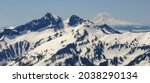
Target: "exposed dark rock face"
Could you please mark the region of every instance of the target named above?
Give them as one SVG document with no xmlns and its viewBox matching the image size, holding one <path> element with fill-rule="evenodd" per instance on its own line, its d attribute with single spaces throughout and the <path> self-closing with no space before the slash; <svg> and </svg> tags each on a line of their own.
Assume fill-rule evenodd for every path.
<svg viewBox="0 0 150 83">
<path fill-rule="evenodd" d="M 72 26 L 76 26 L 83 23 L 84 22 L 86 21 L 81 18 L 75 15 L 72 15 L 69 20 L 69 21 L 68 25 Z"/>
</svg>

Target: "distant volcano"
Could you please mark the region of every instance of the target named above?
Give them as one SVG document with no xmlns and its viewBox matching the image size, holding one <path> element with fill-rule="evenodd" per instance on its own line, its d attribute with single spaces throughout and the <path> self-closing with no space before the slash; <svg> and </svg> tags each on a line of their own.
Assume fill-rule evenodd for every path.
<svg viewBox="0 0 150 83">
<path fill-rule="evenodd" d="M 139 25 L 139 23 L 135 23 L 122 20 L 116 18 L 111 16 L 109 13 L 100 13 L 96 15 L 92 20 L 95 24 L 99 24 L 99 25 L 103 24 L 114 25 Z"/>
</svg>

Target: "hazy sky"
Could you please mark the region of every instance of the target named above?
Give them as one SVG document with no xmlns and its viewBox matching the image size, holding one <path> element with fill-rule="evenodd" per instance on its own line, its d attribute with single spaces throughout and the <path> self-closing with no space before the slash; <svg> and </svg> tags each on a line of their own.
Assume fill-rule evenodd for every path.
<svg viewBox="0 0 150 83">
<path fill-rule="evenodd" d="M 70 17 L 71 15 L 75 14 L 86 19 L 90 19 L 94 17 L 97 13 L 102 12 L 106 12 L 115 17 L 123 20 L 140 23 L 143 24 L 150 24 L 150 0 L 0 0 L 0 26 L 11 26 L 9 25 L 17 26 L 21 24 L 23 24 L 36 18 L 40 18 L 40 17 L 44 16 L 45 13 L 50 12 L 61 17 L 65 19 Z"/>
</svg>

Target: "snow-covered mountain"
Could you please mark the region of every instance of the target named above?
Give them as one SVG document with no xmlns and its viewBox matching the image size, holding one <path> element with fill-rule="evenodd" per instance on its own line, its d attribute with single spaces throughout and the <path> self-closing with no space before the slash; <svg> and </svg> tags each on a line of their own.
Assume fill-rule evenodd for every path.
<svg viewBox="0 0 150 83">
<path fill-rule="evenodd" d="M 5 27 L 0 27 L 0 32 L 3 32 L 4 29 L 14 29 L 16 27 L 12 26 L 3 26 Z"/>
<path fill-rule="evenodd" d="M 115 25 L 139 25 L 139 23 L 135 23 L 122 20 L 116 18 L 111 16 L 109 13 L 105 13 L 103 12 L 98 14 L 91 20 L 96 24 L 101 25 L 102 24 Z"/>
<path fill-rule="evenodd" d="M 23 25 L 19 26 L 14 29 L 6 29 L 2 32 L 0 34 L 0 65 L 23 66 L 31 65 L 35 66 L 40 65 L 46 66 L 57 65 L 65 65 L 69 66 L 69 65 L 73 66 L 77 65 L 84 66 L 91 66 L 95 65 L 102 66 L 106 66 L 113 65 L 117 66 L 122 65 L 150 65 L 150 41 L 150 32 L 146 32 L 138 33 L 128 32 L 122 33 L 111 28 L 109 25 L 105 24 L 101 25 L 97 25 L 92 22 L 88 20 L 84 20 L 84 19 L 76 15 L 72 15 L 71 17 L 66 20 L 64 20 L 60 17 L 52 14 L 51 13 L 47 13 L 46 15 L 41 18 L 37 19 L 34 20 Z"/>
</svg>

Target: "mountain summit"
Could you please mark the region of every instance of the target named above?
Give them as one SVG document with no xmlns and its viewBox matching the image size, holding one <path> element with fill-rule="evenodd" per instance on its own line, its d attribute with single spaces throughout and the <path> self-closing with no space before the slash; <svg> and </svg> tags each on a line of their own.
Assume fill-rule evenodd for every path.
<svg viewBox="0 0 150 83">
<path fill-rule="evenodd" d="M 48 14 L 45 14 L 45 16 L 39 19 L 36 19 L 30 22 L 20 26 L 16 27 L 17 32 L 18 31 L 22 31 L 26 30 L 35 31 L 39 29 L 44 28 L 49 26 L 50 28 L 59 29 L 63 28 L 63 23 L 61 18 L 50 13 L 46 13 Z"/>
<path fill-rule="evenodd" d="M 81 24 L 86 20 L 84 20 L 78 16 L 77 15 L 73 15 L 69 18 L 69 22 L 68 25 L 73 26 L 78 26 L 76 25 Z"/>
<path fill-rule="evenodd" d="M 138 23 L 129 22 L 122 20 L 116 18 L 111 16 L 109 13 L 103 13 L 105 12 L 101 13 L 100 13 L 95 16 L 92 20 L 95 24 L 99 24 L 99 25 L 103 24 L 114 25 L 137 25 Z"/>
<path fill-rule="evenodd" d="M 18 26 L 13 29 L 3 29 L 5 30 L 1 31 L 0 36 L 0 38 L 4 36 L 5 35 L 6 36 L 15 37 L 15 36 L 24 34 L 28 31 L 34 32 L 35 31 L 39 31 L 49 28 L 51 28 L 55 30 L 64 28 L 64 26 L 62 18 L 61 18 L 58 16 L 56 16 L 50 13 L 47 13 L 46 15 L 41 18 L 33 20 L 23 25 Z"/>
</svg>

